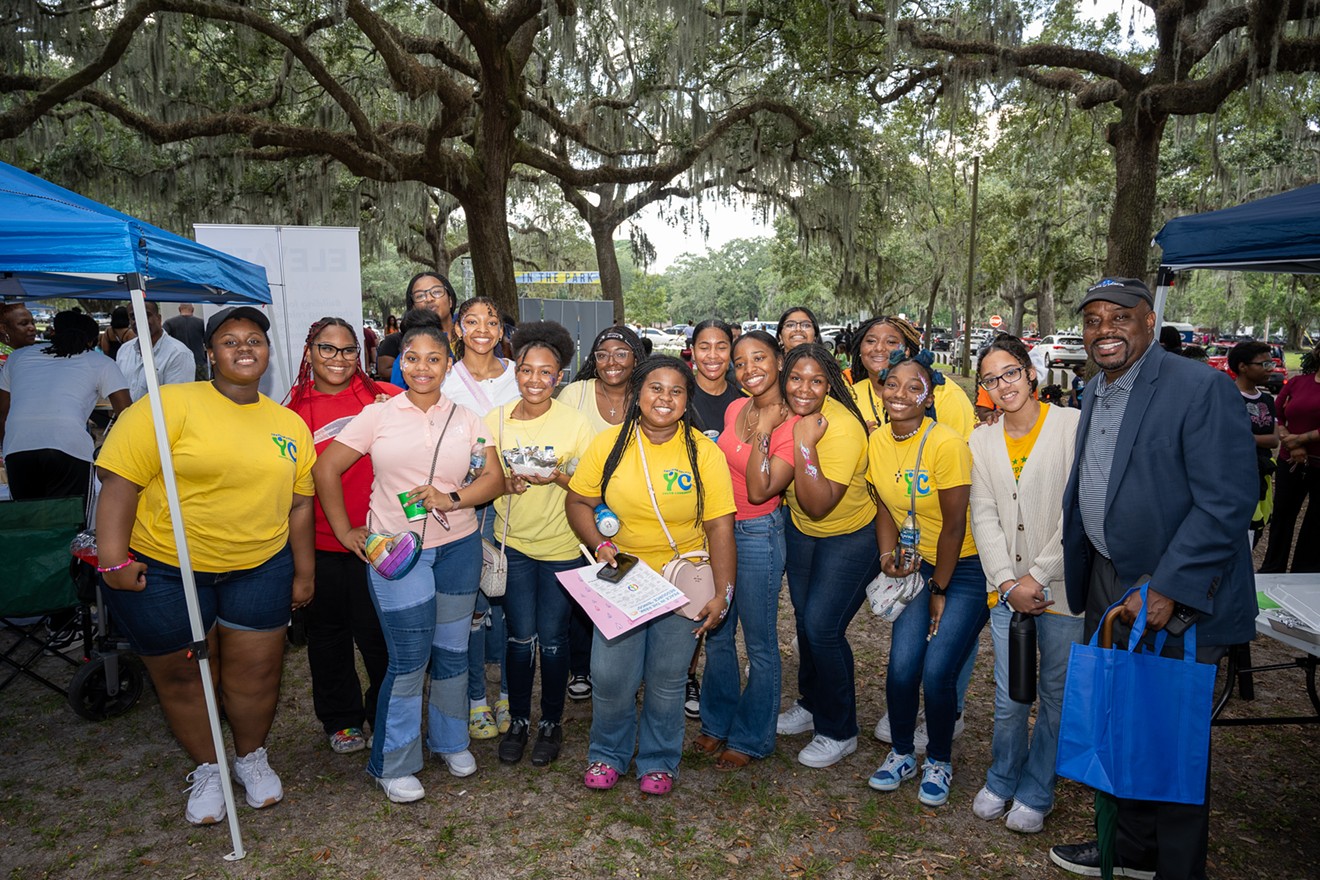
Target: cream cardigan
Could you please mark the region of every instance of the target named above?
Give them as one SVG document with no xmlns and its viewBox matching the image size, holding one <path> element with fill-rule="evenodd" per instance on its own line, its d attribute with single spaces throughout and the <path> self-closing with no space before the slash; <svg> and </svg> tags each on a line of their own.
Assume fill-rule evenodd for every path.
<svg viewBox="0 0 1320 880">
<path fill-rule="evenodd" d="M 996 591 L 1001 583 L 1028 574 L 1050 589 L 1055 604 L 1048 610 L 1070 615 L 1063 582 L 1062 499 L 1074 458 L 1075 438 L 1081 410 L 1050 405 L 1043 425 L 1020 477 L 1016 480 L 1008 457 L 1003 424 L 984 425 L 974 430 L 969 444 L 974 458 L 970 499 L 971 527 L 987 582 L 987 592 Z"/>
</svg>

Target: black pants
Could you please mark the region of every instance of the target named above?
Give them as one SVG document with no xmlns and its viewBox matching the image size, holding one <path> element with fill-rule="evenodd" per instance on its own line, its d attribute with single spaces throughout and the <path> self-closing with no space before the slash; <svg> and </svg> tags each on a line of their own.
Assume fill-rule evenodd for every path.
<svg viewBox="0 0 1320 880">
<path fill-rule="evenodd" d="M 1275 475 L 1275 494 L 1272 518 L 1269 528 L 1269 543 L 1259 571 L 1263 573 L 1304 572 L 1320 572 L 1320 463 L 1308 466 L 1281 463 Z M 1302 505 L 1309 497 L 1311 502 L 1296 539 L 1296 547 L 1290 568 L 1289 557 L 1294 545 L 1294 533 Z"/>
<path fill-rule="evenodd" d="M 1197 805 L 1115 798 L 1099 794 L 1117 804 L 1117 858 L 1125 866 L 1154 870 L 1159 880 L 1205 880 L 1208 845 L 1209 803 L 1209 769 L 1207 765 L 1206 798 L 1202 804 Z M 1131 584 L 1121 584 L 1110 560 L 1094 551 L 1085 614 L 1084 635 L 1087 641 L 1099 626 L 1106 610 L 1124 594 Z M 1197 644 L 1198 662 L 1216 663 L 1226 654 L 1226 646 Z M 1113 644 L 1125 648 L 1131 631 L 1130 626 L 1116 620 L 1113 630 Z M 1169 635 L 1161 656 L 1182 657 L 1182 638 Z M 1149 748 L 1160 749 L 1162 744 L 1152 741 Z M 1153 640 L 1155 633 L 1147 632 L 1147 638 Z"/>
<path fill-rule="evenodd" d="M 369 592 L 366 565 L 352 553 L 316 550 L 316 583 L 314 599 L 307 607 L 306 628 L 308 659 L 312 680 L 314 709 L 327 734 L 351 727 L 363 728 L 365 720 L 375 721 L 378 694 L 388 666 L 388 648 Z M 354 643 L 362 655 L 369 680 L 365 701 L 356 669 Z"/>
<path fill-rule="evenodd" d="M 90 476 L 91 462 L 71 456 L 61 451 L 52 449 L 39 449 L 12 453 L 4 458 L 11 494 L 14 500 L 29 500 L 70 496 L 87 497 Z"/>
</svg>

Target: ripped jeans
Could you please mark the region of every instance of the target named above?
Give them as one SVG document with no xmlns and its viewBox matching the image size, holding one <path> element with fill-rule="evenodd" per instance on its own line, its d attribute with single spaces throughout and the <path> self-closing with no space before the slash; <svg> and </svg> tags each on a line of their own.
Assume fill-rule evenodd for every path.
<svg viewBox="0 0 1320 880">
<path fill-rule="evenodd" d="M 556 577 L 556 573 L 582 567 L 578 558 L 561 561 L 544 561 L 535 559 L 506 546 L 505 551 L 508 562 L 507 586 L 504 601 L 507 636 L 506 664 L 511 717 L 530 721 L 531 699 L 538 652 L 541 665 L 541 693 L 540 720 L 558 723 L 562 720 L 569 674 L 568 636 L 570 619 L 574 603 Z"/>
</svg>

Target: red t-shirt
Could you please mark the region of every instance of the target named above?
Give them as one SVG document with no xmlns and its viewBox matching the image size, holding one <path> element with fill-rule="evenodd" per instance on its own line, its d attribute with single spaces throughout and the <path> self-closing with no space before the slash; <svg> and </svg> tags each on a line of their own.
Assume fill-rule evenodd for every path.
<svg viewBox="0 0 1320 880">
<path fill-rule="evenodd" d="M 1320 429 L 1320 383 L 1313 374 L 1300 374 L 1287 380 L 1275 401 L 1277 416 L 1288 434 L 1301 434 Z M 1306 445 L 1308 455 L 1320 455 L 1320 441 Z M 1286 460 L 1288 455 L 1281 447 L 1280 458 Z"/>
<path fill-rule="evenodd" d="M 737 520 L 747 520 L 770 514 L 780 505 L 781 499 L 776 497 L 755 506 L 747 499 L 746 470 L 752 449 L 751 444 L 742 441 L 735 430 L 736 420 L 743 408 L 752 404 L 752 399 L 744 397 L 729 404 L 726 410 L 724 430 L 720 433 L 717 444 L 726 457 L 730 468 Z M 800 417 L 792 416 L 771 433 L 770 454 L 793 464 L 793 427 Z"/>
<path fill-rule="evenodd" d="M 361 411 L 375 400 L 360 376 L 355 376 L 349 387 L 338 394 L 324 394 L 312 388 L 296 403 L 288 404 L 303 420 L 313 433 L 315 449 L 319 455 Z M 351 525 L 357 526 L 366 524 L 373 474 L 370 455 L 364 455 L 345 472 L 342 478 L 345 505 Z M 316 549 L 337 552 L 348 552 L 336 538 L 326 518 L 318 496 L 314 501 Z M 376 382 L 377 389 L 391 397 L 401 393 L 401 389 L 386 382 Z"/>
</svg>

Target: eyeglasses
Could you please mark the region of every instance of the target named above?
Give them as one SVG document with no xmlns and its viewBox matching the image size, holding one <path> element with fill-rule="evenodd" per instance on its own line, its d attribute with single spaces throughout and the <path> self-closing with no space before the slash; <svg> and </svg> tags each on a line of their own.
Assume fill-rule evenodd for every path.
<svg viewBox="0 0 1320 880">
<path fill-rule="evenodd" d="M 315 347 L 319 355 L 326 360 L 334 360 L 337 356 L 349 360 L 356 360 L 360 352 L 360 347 L 355 345 L 341 348 L 327 343 L 316 343 Z"/>
<path fill-rule="evenodd" d="M 998 376 L 986 377 L 980 380 L 979 384 L 988 391 L 996 388 L 1002 380 L 1006 384 L 1011 385 L 1019 381 L 1025 372 L 1024 368 L 1019 366 L 1007 369 Z"/>
<path fill-rule="evenodd" d="M 814 329 L 813 323 L 808 320 L 798 320 L 794 321 L 786 321 L 783 325 L 783 330 L 788 331 Z"/>
<path fill-rule="evenodd" d="M 1273 368 L 1275 361 L 1272 359 L 1264 361 L 1248 362 L 1248 365 L 1265 368 Z"/>
<path fill-rule="evenodd" d="M 626 363 L 633 353 L 630 349 L 617 349 L 612 352 L 604 351 L 597 351 L 592 354 L 596 363 L 601 364 L 607 363 L 611 360 L 618 364 Z"/>
<path fill-rule="evenodd" d="M 448 296 L 446 289 L 441 285 L 436 286 L 425 290 L 413 291 L 412 296 L 414 302 L 423 302 Z"/>
</svg>

